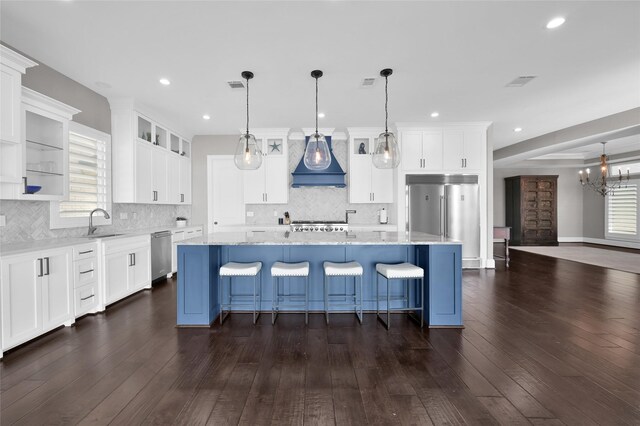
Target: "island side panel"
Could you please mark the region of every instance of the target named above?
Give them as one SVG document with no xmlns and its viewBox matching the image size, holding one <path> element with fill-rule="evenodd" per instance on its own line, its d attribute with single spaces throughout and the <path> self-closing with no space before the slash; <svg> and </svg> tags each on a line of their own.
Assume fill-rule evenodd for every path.
<svg viewBox="0 0 640 426">
<path fill-rule="evenodd" d="M 178 245 L 178 275 L 177 298 L 177 326 L 209 326 L 216 319 L 220 312 L 220 303 L 218 299 L 218 271 L 220 264 L 220 246 L 214 246 Z"/>
<path fill-rule="evenodd" d="M 461 245 L 430 245 L 428 246 L 418 246 L 417 250 L 418 258 L 418 264 L 425 269 L 425 274 L 427 291 L 425 291 L 425 305 L 427 309 L 426 317 L 430 327 L 463 327 L 462 310 L 462 260 Z"/>
</svg>

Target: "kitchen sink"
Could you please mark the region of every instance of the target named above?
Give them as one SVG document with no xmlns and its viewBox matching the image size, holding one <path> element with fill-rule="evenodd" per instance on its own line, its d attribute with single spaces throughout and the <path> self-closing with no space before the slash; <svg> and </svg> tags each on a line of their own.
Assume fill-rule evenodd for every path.
<svg viewBox="0 0 640 426">
<path fill-rule="evenodd" d="M 112 237 L 123 235 L 123 234 L 114 233 L 112 234 L 98 234 L 86 236 L 86 238 L 93 239 L 98 239 Z"/>
</svg>

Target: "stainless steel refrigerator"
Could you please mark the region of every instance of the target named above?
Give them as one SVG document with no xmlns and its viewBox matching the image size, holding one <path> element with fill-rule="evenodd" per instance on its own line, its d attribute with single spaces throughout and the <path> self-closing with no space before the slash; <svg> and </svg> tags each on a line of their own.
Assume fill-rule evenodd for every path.
<svg viewBox="0 0 640 426">
<path fill-rule="evenodd" d="M 480 267 L 480 222 L 478 177 L 473 175 L 406 175 L 407 191 L 407 230 L 412 231 L 419 231 L 454 239 L 462 241 L 463 267 Z"/>
</svg>

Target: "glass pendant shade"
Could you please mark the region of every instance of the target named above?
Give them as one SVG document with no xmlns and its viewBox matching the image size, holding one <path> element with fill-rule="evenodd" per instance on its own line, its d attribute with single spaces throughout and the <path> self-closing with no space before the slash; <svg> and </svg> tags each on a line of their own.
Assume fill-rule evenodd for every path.
<svg viewBox="0 0 640 426">
<path fill-rule="evenodd" d="M 393 133 L 389 132 L 382 132 L 377 139 L 375 150 L 372 157 L 373 164 L 376 168 L 385 169 L 389 169 L 397 167 L 400 162 L 400 153 L 397 142 Z"/>
<path fill-rule="evenodd" d="M 234 157 L 235 166 L 242 170 L 253 170 L 257 169 L 261 166 L 263 157 L 261 150 L 258 146 L 254 135 L 246 133 L 240 136 L 236 149 Z"/>
<path fill-rule="evenodd" d="M 328 168 L 331 163 L 331 156 L 328 144 L 325 138 L 325 136 L 319 133 L 315 133 L 314 135 L 311 135 L 307 144 L 304 155 L 304 163 L 307 168 L 311 170 L 323 170 Z"/>
</svg>

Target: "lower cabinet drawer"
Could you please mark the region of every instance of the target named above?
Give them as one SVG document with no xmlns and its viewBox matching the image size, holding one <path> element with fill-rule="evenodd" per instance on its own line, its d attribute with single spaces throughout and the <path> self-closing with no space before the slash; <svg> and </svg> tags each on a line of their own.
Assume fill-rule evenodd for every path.
<svg viewBox="0 0 640 426">
<path fill-rule="evenodd" d="M 74 288 L 78 288 L 88 284 L 97 280 L 98 273 L 97 262 L 96 257 L 77 261 L 74 262 Z"/>
<path fill-rule="evenodd" d="M 95 282 L 75 289 L 74 293 L 75 297 L 75 316 L 76 318 L 84 314 L 93 310 L 97 307 L 99 294 L 98 293 L 98 286 Z"/>
</svg>

